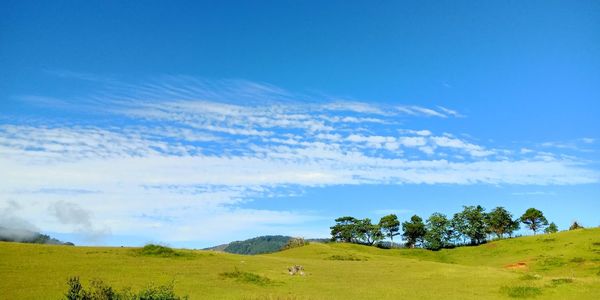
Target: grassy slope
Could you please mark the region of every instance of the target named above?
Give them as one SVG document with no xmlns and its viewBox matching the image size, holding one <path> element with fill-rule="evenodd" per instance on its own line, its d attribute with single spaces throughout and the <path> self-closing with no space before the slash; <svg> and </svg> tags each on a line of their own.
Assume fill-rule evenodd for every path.
<svg viewBox="0 0 600 300">
<path fill-rule="evenodd" d="M 574 299 L 600 299 L 600 228 L 499 241 L 480 246 L 433 252 L 422 250 L 385 250 L 349 244 L 314 244 L 269 255 L 245 256 L 205 251 L 183 251 L 186 255 L 176 257 L 162 257 L 140 256 L 134 248 L 73 247 L 8 243 L 0 243 L 0 299 L 59 299 L 66 288 L 66 278 L 77 274 L 86 283 L 93 278 L 100 278 L 117 288 L 128 287 L 139 289 L 150 282 L 165 283 L 174 280 L 177 293 L 189 295 L 191 299 L 393 299 L 406 297 L 425 298 L 474 299 L 506 298 L 509 288 L 528 286 L 541 288 L 539 298 Z M 248 282 L 220 276 L 222 272 L 231 272 L 236 269 L 269 278 L 271 282 Z M 287 266 L 301 264 L 307 272 L 306 276 L 287 276 Z M 574 282 L 559 284 L 551 280 L 561 278 L 572 278 Z M 520 262 L 525 264 L 514 270 L 506 267 Z"/>
</svg>

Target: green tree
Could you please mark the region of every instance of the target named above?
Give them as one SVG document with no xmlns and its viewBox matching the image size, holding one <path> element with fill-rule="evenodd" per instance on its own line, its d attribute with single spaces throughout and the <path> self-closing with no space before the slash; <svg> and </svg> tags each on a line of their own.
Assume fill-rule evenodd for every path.
<svg viewBox="0 0 600 300">
<path fill-rule="evenodd" d="M 390 238 L 393 247 L 393 237 L 399 235 L 400 227 L 400 223 L 396 215 L 395 214 L 391 214 L 385 216 L 380 219 L 379 224 L 379 225 L 385 236 Z"/>
<path fill-rule="evenodd" d="M 461 234 L 465 236 L 470 239 L 470 245 L 477 245 L 482 243 L 485 241 L 487 233 L 489 232 L 486 223 L 486 216 L 485 209 L 479 205 L 477 206 L 463 206 L 463 211 L 454 215 L 454 222 Z"/>
<path fill-rule="evenodd" d="M 424 237 L 424 243 L 426 248 L 432 250 L 438 250 L 448 246 L 451 235 L 450 233 L 451 229 L 451 223 L 444 214 L 438 213 L 434 213 L 427 219 L 426 226 L 426 233 Z"/>
<path fill-rule="evenodd" d="M 422 219 L 418 215 L 413 215 L 410 221 L 403 222 L 402 225 L 403 234 L 402 235 L 406 241 L 406 245 L 411 248 L 414 248 L 417 244 L 422 243 L 424 237 L 426 233 L 426 229 Z"/>
<path fill-rule="evenodd" d="M 376 242 L 382 240 L 384 237 L 378 224 L 373 224 L 369 218 L 365 218 L 356 222 L 357 239 L 361 241 L 363 244 L 372 245 Z"/>
<path fill-rule="evenodd" d="M 535 236 L 537 231 L 547 226 L 548 222 L 541 211 L 534 208 L 529 208 L 520 218 L 521 222 L 525 224 L 529 229 L 533 231 Z"/>
<path fill-rule="evenodd" d="M 550 223 L 548 227 L 543 231 L 548 234 L 549 233 L 554 233 L 558 232 L 558 228 L 554 222 Z"/>
<path fill-rule="evenodd" d="M 461 213 L 455 213 L 452 219 L 450 220 L 451 226 L 454 231 L 454 233 L 451 240 L 455 242 L 453 243 L 456 245 L 462 244 L 465 244 L 465 237 L 467 237 L 463 234 L 466 230 L 466 224 L 464 218 L 463 218 Z"/>
<path fill-rule="evenodd" d="M 513 220 L 510 227 L 509 226 L 509 231 L 507 232 L 509 236 L 510 237 L 512 238 L 513 233 L 518 230 L 520 229 L 520 219 L 518 218 L 514 220 Z"/>
<path fill-rule="evenodd" d="M 576 221 L 574 221 L 572 225 L 569 228 L 569 230 L 573 230 L 585 228 L 583 226 Z"/>
<path fill-rule="evenodd" d="M 357 238 L 357 224 L 359 220 L 353 217 L 347 216 L 335 219 L 336 225 L 330 227 L 331 231 L 332 239 L 334 241 L 339 241 L 351 243 L 352 242 L 356 242 Z"/>
<path fill-rule="evenodd" d="M 495 234 L 498 238 L 502 238 L 506 234 L 511 234 L 515 229 L 515 222 L 518 226 L 518 222 L 513 221 L 513 217 L 512 214 L 502 207 L 496 207 L 491 211 L 487 214 L 486 223 L 489 230 Z"/>
</svg>

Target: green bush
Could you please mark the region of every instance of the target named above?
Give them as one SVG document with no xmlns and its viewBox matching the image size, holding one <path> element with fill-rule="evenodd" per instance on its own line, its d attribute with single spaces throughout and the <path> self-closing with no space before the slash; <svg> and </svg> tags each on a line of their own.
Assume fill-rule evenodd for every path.
<svg viewBox="0 0 600 300">
<path fill-rule="evenodd" d="M 241 271 L 236 268 L 233 272 L 224 272 L 219 275 L 225 278 L 235 279 L 236 281 L 253 284 L 264 286 L 274 282 L 269 278 L 252 273 L 248 272 Z"/>
<path fill-rule="evenodd" d="M 359 257 L 352 254 L 348 254 L 346 255 L 333 255 L 328 257 L 327 259 L 330 260 L 349 261 L 366 261 L 368 260 L 367 257 Z"/>
<path fill-rule="evenodd" d="M 573 279 L 571 278 L 555 278 L 557 279 L 552 279 L 551 284 L 555 286 L 558 285 L 572 283 L 573 281 Z"/>
<path fill-rule="evenodd" d="M 542 278 L 543 277 L 537 274 L 525 274 L 520 277 L 521 280 L 538 280 Z"/>
<path fill-rule="evenodd" d="M 504 287 L 500 290 L 505 293 L 510 297 L 517 298 L 528 298 L 535 297 L 541 294 L 541 289 L 536 287 L 524 286 L 517 286 L 513 287 Z"/>
<path fill-rule="evenodd" d="M 65 297 L 68 300 L 177 300 L 188 299 L 187 296 L 181 297 L 177 296 L 174 292 L 174 287 L 173 283 L 166 285 L 150 285 L 138 293 L 134 293 L 129 289 L 125 289 L 119 293 L 101 280 L 95 279 L 90 282 L 90 287 L 86 290 L 80 282 L 79 277 L 70 277 L 67 282 L 69 287 Z"/>
<path fill-rule="evenodd" d="M 176 251 L 169 247 L 155 244 L 148 244 L 143 247 L 143 248 L 138 250 L 138 254 L 143 255 L 149 256 L 170 257 L 181 256 L 182 254 Z"/>
</svg>

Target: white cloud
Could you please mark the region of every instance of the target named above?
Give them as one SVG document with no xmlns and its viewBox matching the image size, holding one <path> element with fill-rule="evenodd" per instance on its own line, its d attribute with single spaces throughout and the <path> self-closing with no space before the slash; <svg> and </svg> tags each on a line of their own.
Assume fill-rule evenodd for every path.
<svg viewBox="0 0 600 300">
<path fill-rule="evenodd" d="M 588 138 L 583 138 L 580 140 L 584 143 L 588 144 L 592 144 L 596 141 L 594 140 L 596 139 L 592 138 L 586 137 Z"/>
<path fill-rule="evenodd" d="M 431 139 L 436 146 L 443 147 L 460 149 L 469 153 L 471 156 L 480 157 L 488 156 L 494 154 L 494 151 L 488 150 L 481 146 L 469 143 L 459 139 L 446 136 L 437 136 L 435 137 L 431 137 Z"/>
<path fill-rule="evenodd" d="M 437 106 L 442 112 L 449 116 L 458 117 L 464 117 L 458 111 L 454 110 L 441 106 Z"/>
</svg>

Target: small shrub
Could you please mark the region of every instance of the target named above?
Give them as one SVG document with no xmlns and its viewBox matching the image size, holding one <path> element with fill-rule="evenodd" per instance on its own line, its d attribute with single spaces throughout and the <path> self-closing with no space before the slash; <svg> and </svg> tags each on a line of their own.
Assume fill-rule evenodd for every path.
<svg viewBox="0 0 600 300">
<path fill-rule="evenodd" d="M 164 257 L 172 257 L 181 256 L 182 254 L 176 251 L 169 247 L 160 245 L 152 244 L 147 244 L 142 248 L 140 249 L 136 249 L 139 255 L 153 256 Z"/>
<path fill-rule="evenodd" d="M 90 282 L 90 288 L 86 290 L 80 282 L 78 277 L 70 277 L 67 283 L 69 288 L 64 297 L 68 300 L 183 300 L 188 299 L 187 296 L 181 297 L 177 296 L 174 292 L 174 285 L 173 283 L 166 285 L 150 285 L 145 289 L 136 294 L 129 289 L 125 289 L 120 292 L 115 291 L 112 287 L 106 284 L 101 280 L 95 279 Z"/>
<path fill-rule="evenodd" d="M 540 265 L 544 267 L 546 269 L 560 267 L 566 265 L 565 260 L 559 257 L 545 257 L 541 262 L 540 260 Z"/>
<path fill-rule="evenodd" d="M 171 283 L 167 285 L 150 285 L 133 297 L 131 300 L 179 300 L 188 299 L 187 295 L 183 298 L 176 295 L 174 291 L 174 285 L 175 284 Z"/>
<path fill-rule="evenodd" d="M 333 255 L 328 257 L 327 259 L 329 260 L 348 261 L 365 261 L 369 260 L 365 257 L 360 257 L 350 254 L 346 255 Z"/>
<path fill-rule="evenodd" d="M 542 276 L 537 274 L 526 274 L 522 276 L 519 278 L 522 280 L 538 280 L 542 278 Z"/>
<path fill-rule="evenodd" d="M 541 289 L 536 287 L 524 286 L 516 286 L 514 287 L 503 287 L 501 290 L 510 297 L 517 298 L 530 298 L 535 297 L 541 294 Z"/>
<path fill-rule="evenodd" d="M 576 258 L 572 258 L 570 261 L 570 262 L 577 263 L 581 263 L 585 262 L 585 258 L 579 257 L 574 257 Z"/>
<path fill-rule="evenodd" d="M 236 268 L 233 272 L 224 272 L 220 274 L 221 277 L 233 279 L 240 282 L 254 284 L 264 286 L 274 282 L 269 278 L 252 273 L 248 272 L 241 271 Z"/>
<path fill-rule="evenodd" d="M 75 300 L 84 299 L 83 295 L 84 296 L 85 292 L 80 282 L 79 277 L 72 277 L 68 279 L 67 283 L 69 287 L 67 292 L 65 296 L 67 300 Z"/>
<path fill-rule="evenodd" d="M 113 289 L 113 288 L 105 284 L 102 280 L 98 279 L 93 279 L 90 283 L 90 288 L 88 292 L 87 292 L 89 299 L 108 300 L 115 299 L 121 299 Z"/>
<path fill-rule="evenodd" d="M 572 230 L 583 229 L 584 227 L 576 221 L 569 227 L 569 230 Z"/>
<path fill-rule="evenodd" d="M 555 286 L 563 284 L 573 283 L 573 279 L 571 278 L 555 278 L 557 279 L 552 279 L 551 284 Z"/>
</svg>

